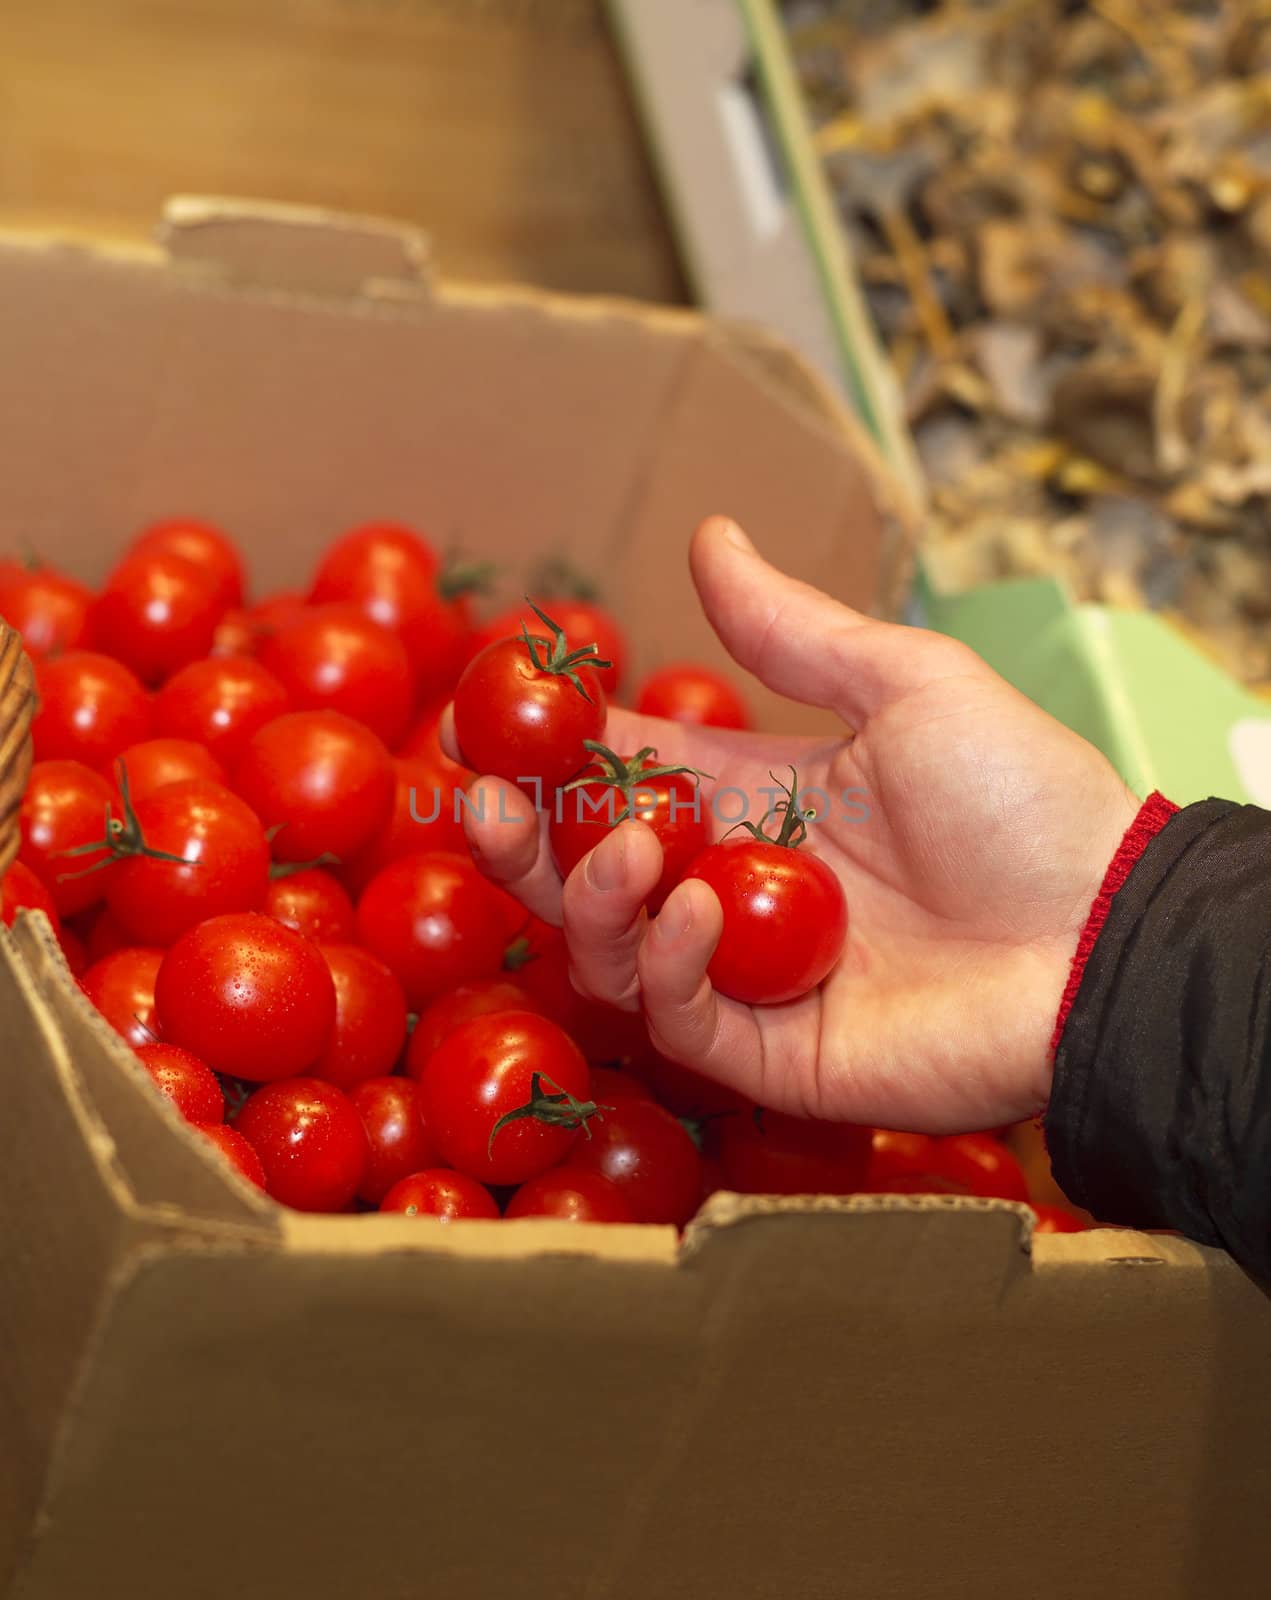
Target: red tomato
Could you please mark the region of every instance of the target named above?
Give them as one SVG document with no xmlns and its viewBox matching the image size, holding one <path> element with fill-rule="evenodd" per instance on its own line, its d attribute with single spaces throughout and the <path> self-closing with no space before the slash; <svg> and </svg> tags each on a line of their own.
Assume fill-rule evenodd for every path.
<svg viewBox="0 0 1271 1600">
<path fill-rule="evenodd" d="M 384 827 L 393 806 L 394 776 L 391 758 L 381 740 L 362 724 L 333 711 L 300 711 L 279 716 L 256 731 L 248 741 L 234 775 L 234 787 L 269 828 L 280 828 L 272 840 L 275 859 L 288 862 L 308 862 L 327 852 L 342 861 L 356 855 Z"/>
<path fill-rule="evenodd" d="M 498 973 L 506 940 L 501 898 L 470 860 L 441 851 L 408 856 L 389 865 L 371 881 L 358 903 L 356 917 L 359 942 L 379 956 L 400 979 L 411 1008 L 418 1010 L 456 985 Z"/>
<path fill-rule="evenodd" d="M 108 879 L 109 850 L 83 850 L 84 846 L 106 839 L 108 809 L 119 802 L 111 785 L 100 775 L 76 760 L 37 761 L 32 768 L 20 810 L 21 844 L 19 859 L 38 876 L 47 889 L 60 915 L 67 918 L 101 901 Z"/>
<path fill-rule="evenodd" d="M 632 1100 L 653 1103 L 654 1098 L 650 1090 L 639 1078 L 628 1072 L 604 1066 L 592 1066 L 591 1071 L 591 1095 L 603 1112 Z"/>
<path fill-rule="evenodd" d="M 263 903 L 269 879 L 269 845 L 258 818 L 238 797 L 218 784 L 193 780 L 165 786 L 137 803 L 112 842 L 119 858 L 109 870 L 105 901 L 124 930 L 155 945 L 168 945 L 193 925 L 225 913 L 253 911 Z"/>
<path fill-rule="evenodd" d="M 1029 1203 L 1035 1215 L 1034 1233 L 1069 1233 L 1086 1231 L 1086 1224 L 1073 1213 L 1061 1206 L 1031 1201 Z"/>
<path fill-rule="evenodd" d="M 291 708 L 287 692 L 271 672 L 250 656 L 223 655 L 193 662 L 173 675 L 158 692 L 154 705 L 155 730 L 163 736 L 202 743 L 226 768 L 234 767 L 253 733 Z"/>
<path fill-rule="evenodd" d="M 518 1184 L 560 1162 L 578 1136 L 583 1121 L 590 1115 L 588 1066 L 573 1042 L 549 1020 L 528 1012 L 507 1012 L 473 1019 L 451 1032 L 427 1060 L 419 1079 L 421 1112 L 444 1160 L 467 1175 L 489 1184 Z M 538 1100 L 532 1100 L 534 1075 L 539 1075 Z M 523 1114 L 499 1127 L 500 1121 L 515 1111 Z"/>
<path fill-rule="evenodd" d="M 155 1041 L 158 1031 L 155 1000 L 156 980 L 164 955 L 163 950 L 129 945 L 93 962 L 80 980 L 80 987 L 105 1020 L 134 1048 Z"/>
<path fill-rule="evenodd" d="M 125 747 L 149 737 L 152 714 L 151 699 L 134 674 L 125 666 L 109 656 L 86 651 L 73 651 L 39 663 L 36 675 L 40 706 L 32 725 L 35 759 L 73 759 L 100 770 Z"/>
<path fill-rule="evenodd" d="M 454 764 L 417 756 L 394 759 L 395 792 L 393 810 L 386 824 L 357 856 L 341 865 L 340 876 L 353 895 L 359 895 L 385 866 L 407 855 L 439 850 L 468 855 L 468 847 L 461 819 L 463 800 L 457 797 L 463 786 L 445 768 L 462 773 Z"/>
<path fill-rule="evenodd" d="M 871 1153 L 871 1130 L 862 1126 L 797 1118 L 765 1109 L 759 1116 L 741 1114 L 719 1120 L 720 1164 L 728 1188 L 743 1193 L 800 1194 L 849 1194 L 863 1189 Z"/>
<path fill-rule="evenodd" d="M 591 600 L 550 595 L 544 605 L 570 641 L 596 644 L 599 658 L 611 663 L 608 667 L 594 669 L 606 696 L 613 697 L 619 691 L 628 653 L 625 636 L 613 616 L 606 608 Z M 481 628 L 477 641 L 479 649 L 507 638 L 520 637 L 523 625 L 532 633 L 541 627 L 530 604 L 524 602 L 501 613 Z"/>
<path fill-rule="evenodd" d="M 159 683 L 182 666 L 208 653 L 224 605 L 215 589 L 196 565 L 177 554 L 162 551 L 129 555 L 112 572 L 93 605 L 89 618 L 95 647 L 122 662 L 145 683 Z"/>
<path fill-rule="evenodd" d="M 55 933 L 60 933 L 60 917 L 50 891 L 22 860 L 14 860 L 0 881 L 0 920 L 12 928 L 18 910 L 41 910 L 49 921 Z"/>
<path fill-rule="evenodd" d="M 662 873 L 646 901 L 650 913 L 655 913 L 709 841 L 706 813 L 694 774 L 657 765 L 654 751 L 642 752 L 629 763 L 608 750 L 594 760 L 583 775 L 590 781 L 558 793 L 549 825 L 549 839 L 554 861 L 562 877 L 568 876 L 590 850 L 628 816 L 650 826 L 663 851 Z"/>
<path fill-rule="evenodd" d="M 939 1173 L 972 1195 L 1028 1202 L 1029 1197 L 1026 1178 L 1018 1160 L 1005 1146 L 989 1134 L 976 1133 L 945 1137 L 938 1141 Z"/>
<path fill-rule="evenodd" d="M 237 1116 L 236 1129 L 253 1146 L 264 1168 L 266 1192 L 281 1203 L 305 1212 L 339 1212 L 353 1200 L 364 1180 L 370 1161 L 370 1150 L 362 1120 L 347 1095 L 330 1084 L 309 1077 L 296 1077 L 268 1083 L 251 1095 Z"/>
<path fill-rule="evenodd" d="M 863 1188 L 873 1192 L 940 1192 L 944 1186 L 936 1177 L 940 1166 L 938 1141 L 930 1135 L 894 1130 L 874 1129 L 871 1138 L 871 1151 Z M 925 1185 L 933 1179 L 930 1191 L 913 1184 Z"/>
<path fill-rule="evenodd" d="M 619 1185 L 597 1172 L 585 1168 L 568 1166 L 555 1168 L 530 1179 L 516 1190 L 504 1214 L 507 1219 L 546 1217 L 577 1222 L 614 1223 L 630 1223 L 636 1220 L 629 1202 Z"/>
<path fill-rule="evenodd" d="M 190 1050 L 217 1071 L 251 1081 L 267 1082 L 300 1074 L 320 1058 L 335 1023 L 335 991 L 330 971 L 319 949 L 261 913 L 246 912 L 214 916 L 186 931 L 163 956 L 154 991 L 163 1037 Z"/>
<path fill-rule="evenodd" d="M 262 665 L 276 676 L 297 709 L 327 709 L 340 712 L 365 724 L 390 747 L 400 739 L 409 725 L 414 704 L 413 676 L 406 650 L 398 638 L 350 604 L 309 607 L 297 619 L 260 640 L 257 653 Z"/>
<path fill-rule="evenodd" d="M 455 735 L 466 763 L 479 773 L 499 776 L 535 792 L 535 781 L 552 791 L 581 770 L 590 759 L 583 742 L 602 738 L 606 715 L 605 695 L 589 659 L 596 655 L 588 644 L 573 649 L 562 631 L 545 623 L 529 640 L 509 639 L 486 647 L 466 667 L 453 695 Z"/>
<path fill-rule="evenodd" d="M 746 704 L 728 679 L 710 669 L 690 663 L 677 663 L 655 672 L 645 679 L 637 694 L 635 708 L 640 714 L 659 717 L 676 722 L 742 730 L 750 727 L 750 719 Z"/>
<path fill-rule="evenodd" d="M 368 1142 L 370 1154 L 367 1170 L 358 1192 L 359 1199 L 378 1206 L 396 1183 L 437 1163 L 439 1157 L 420 1114 L 417 1086 L 410 1079 L 386 1076 L 363 1080 L 349 1091 L 349 1098 L 362 1121 Z"/>
<path fill-rule="evenodd" d="M 476 1017 L 511 1011 L 540 1012 L 540 1006 L 517 984 L 500 976 L 463 983 L 441 995 L 420 1012 L 410 1038 L 405 1059 L 405 1071 L 410 1077 L 418 1079 L 429 1056 L 454 1029 Z"/>
<path fill-rule="evenodd" d="M 201 1125 L 199 1130 L 221 1153 L 240 1176 L 261 1189 L 265 1189 L 265 1173 L 258 1154 L 244 1137 L 233 1129 L 223 1125 Z"/>
<path fill-rule="evenodd" d="M 174 554 L 192 564 L 199 572 L 204 583 L 215 595 L 221 611 L 242 605 L 245 586 L 245 574 L 241 555 L 232 540 L 221 530 L 206 522 L 178 518 L 158 522 L 143 530 L 129 547 L 129 555 Z"/>
<path fill-rule="evenodd" d="M 354 933 L 354 910 L 352 901 L 338 879 L 324 869 L 316 867 L 271 874 L 261 908 L 270 916 L 316 943 L 342 944 L 352 940 Z"/>
<path fill-rule="evenodd" d="M 306 598 L 297 591 L 280 591 L 264 598 L 249 608 L 234 608 L 226 612 L 219 623 L 214 638 L 212 652 L 214 656 L 253 656 L 262 640 L 280 628 L 288 625 L 305 612 Z"/>
<path fill-rule="evenodd" d="M 576 1141 L 566 1157 L 566 1165 L 600 1173 L 620 1189 L 637 1222 L 684 1226 L 695 1212 L 700 1201 L 702 1182 L 700 1154 L 680 1121 L 654 1102 L 628 1098 L 589 1123 L 586 1135 Z"/>
<path fill-rule="evenodd" d="M 157 790 L 167 785 L 188 780 L 200 780 L 224 786 L 227 777 L 221 765 L 204 746 L 189 740 L 165 737 L 148 739 L 128 747 L 111 763 L 110 774 L 119 783 L 120 766 L 126 769 L 130 799 L 134 803 L 147 798 Z"/>
<path fill-rule="evenodd" d="M 442 1169 L 429 1169 L 399 1180 L 385 1196 L 379 1207 L 381 1212 L 432 1216 L 444 1221 L 464 1219 L 496 1220 L 499 1216 L 498 1208 L 487 1188 L 458 1172 Z"/>
<path fill-rule="evenodd" d="M 336 1010 L 334 1026 L 323 1051 L 311 1067 L 311 1074 L 346 1090 L 363 1081 L 392 1073 L 406 1038 L 407 1024 L 406 1000 L 401 985 L 386 965 L 370 952 L 352 944 L 332 942 L 320 946 L 335 986 Z"/>
<path fill-rule="evenodd" d="M 21 635 L 28 655 L 36 657 L 78 649 L 88 642 L 92 593 L 86 586 L 51 567 L 39 566 L 29 569 L 15 562 L 0 563 L 0 616 Z"/>
<path fill-rule="evenodd" d="M 216 1076 L 204 1062 L 188 1051 L 169 1043 L 154 1042 L 134 1046 L 135 1053 L 156 1085 L 174 1104 L 186 1120 L 198 1126 L 223 1122 L 225 1110 L 224 1096 Z"/>
<path fill-rule="evenodd" d="M 81 977 L 90 964 L 88 953 L 83 940 L 76 931 L 64 924 L 58 932 L 58 937 L 64 959 L 71 974 L 77 978 Z"/>
</svg>

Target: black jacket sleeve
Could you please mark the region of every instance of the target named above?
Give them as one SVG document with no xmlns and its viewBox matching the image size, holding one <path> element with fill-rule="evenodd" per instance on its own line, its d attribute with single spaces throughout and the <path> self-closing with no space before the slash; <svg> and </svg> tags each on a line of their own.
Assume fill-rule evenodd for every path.
<svg viewBox="0 0 1271 1600">
<path fill-rule="evenodd" d="M 1059 1042 L 1045 1133 L 1056 1178 L 1069 1197 L 1104 1221 L 1146 1228 L 1172 1228 L 1200 1242 L 1223 1246 L 1254 1276 L 1271 1283 L 1271 812 L 1211 799 L 1176 813 L 1147 845 L 1114 897 L 1086 963 Z"/>
</svg>

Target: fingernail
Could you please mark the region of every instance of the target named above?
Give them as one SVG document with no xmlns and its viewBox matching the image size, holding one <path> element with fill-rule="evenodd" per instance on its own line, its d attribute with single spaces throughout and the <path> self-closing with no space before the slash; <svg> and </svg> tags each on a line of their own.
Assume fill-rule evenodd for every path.
<svg viewBox="0 0 1271 1600">
<path fill-rule="evenodd" d="M 676 890 L 668 899 L 654 921 L 654 930 L 659 940 L 668 943 L 676 942 L 687 933 L 692 923 L 692 901 L 689 893 Z"/>
<path fill-rule="evenodd" d="M 606 837 L 589 855 L 584 872 L 585 880 L 589 887 L 601 892 L 608 892 L 620 886 L 626 875 L 626 852 L 625 841 L 619 832 Z"/>
<path fill-rule="evenodd" d="M 754 553 L 755 547 L 739 526 L 734 522 L 727 520 L 723 529 L 723 537 L 738 550 L 744 553 Z"/>
</svg>

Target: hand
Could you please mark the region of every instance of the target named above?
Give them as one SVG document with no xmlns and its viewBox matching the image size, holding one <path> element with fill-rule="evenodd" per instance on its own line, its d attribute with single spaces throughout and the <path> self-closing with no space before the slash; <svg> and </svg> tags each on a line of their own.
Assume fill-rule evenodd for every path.
<svg viewBox="0 0 1271 1600">
<path fill-rule="evenodd" d="M 545 840 L 545 823 L 515 789 L 489 777 L 480 781 L 485 820 L 468 817 L 469 841 L 482 868 L 547 920 L 564 923 L 577 987 L 624 1009 L 643 1008 L 651 1039 L 666 1056 L 736 1088 L 758 1104 L 805 1115 L 932 1132 L 978 1129 L 1029 1117 L 1044 1107 L 1050 1088 L 1049 1040 L 1081 928 L 1138 802 L 1102 755 L 1011 688 L 965 646 L 933 633 L 871 620 L 771 568 L 734 524 L 716 517 L 699 528 L 690 553 L 693 576 L 707 616 L 733 657 L 771 689 L 800 702 L 836 711 L 853 730 L 826 741 L 690 728 L 613 710 L 605 741 L 623 755 L 652 744 L 662 762 L 683 763 L 714 774 L 703 795 L 729 784 L 757 796 L 794 765 L 803 790 L 821 788 L 835 799 L 805 844 L 834 867 L 848 897 L 850 924 L 844 957 L 819 990 L 790 1005 L 750 1008 L 716 994 L 705 973 L 723 922 L 720 904 L 706 884 L 688 879 L 675 889 L 655 920 L 641 906 L 660 871 L 661 848 L 643 823 L 624 822 L 561 883 Z M 864 790 L 869 814 L 851 813 L 838 797 Z"/>
</svg>

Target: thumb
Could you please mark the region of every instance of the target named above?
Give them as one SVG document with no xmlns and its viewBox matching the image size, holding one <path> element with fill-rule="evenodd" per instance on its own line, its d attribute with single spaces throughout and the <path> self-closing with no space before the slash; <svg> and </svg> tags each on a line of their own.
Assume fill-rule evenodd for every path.
<svg viewBox="0 0 1271 1600">
<path fill-rule="evenodd" d="M 954 641 L 925 630 L 876 621 L 776 569 L 762 557 L 737 524 L 725 517 L 710 517 L 698 528 L 689 551 L 693 578 L 708 619 L 733 658 L 773 691 L 804 704 L 833 710 L 858 729 L 884 706 L 939 676 L 968 669 L 978 658 Z"/>
</svg>

